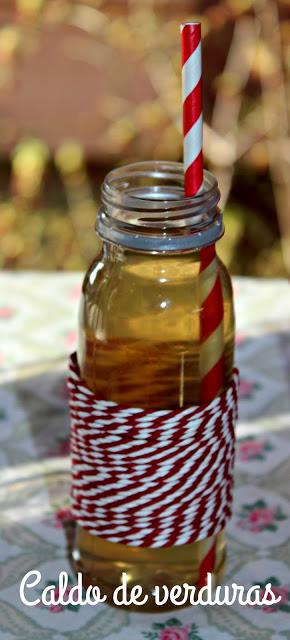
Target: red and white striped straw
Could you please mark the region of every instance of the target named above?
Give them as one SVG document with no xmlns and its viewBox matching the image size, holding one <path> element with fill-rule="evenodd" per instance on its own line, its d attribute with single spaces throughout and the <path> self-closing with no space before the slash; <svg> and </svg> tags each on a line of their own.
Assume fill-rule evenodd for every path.
<svg viewBox="0 0 290 640">
<path fill-rule="evenodd" d="M 181 52 L 182 62 L 183 108 L 184 160 L 184 185 L 185 197 L 195 196 L 203 186 L 202 127 L 203 121 L 202 96 L 201 28 L 201 23 L 186 23 L 181 25 Z M 220 392 L 223 384 L 224 370 L 223 347 L 223 302 L 220 278 L 216 261 L 215 246 L 213 245 L 201 250 L 200 271 L 199 279 L 200 283 L 201 306 L 200 321 L 200 371 L 201 375 L 200 392 L 200 403 L 209 402 Z"/>
<path fill-rule="evenodd" d="M 201 23 L 186 23 L 181 26 L 181 47 L 182 69 L 183 105 L 183 125 L 184 147 L 184 188 L 186 196 L 194 196 L 202 186 L 203 178 L 202 132 L 203 124 L 202 97 L 202 75 L 201 52 Z"/>
<path fill-rule="evenodd" d="M 202 141 L 203 119 L 202 96 L 201 27 L 201 23 L 186 23 L 181 25 L 182 90 L 183 104 L 184 167 L 184 188 L 185 196 L 190 197 L 194 196 L 201 190 L 203 183 L 203 164 Z M 224 370 L 223 341 L 223 301 L 220 277 L 216 261 L 215 244 L 200 251 L 200 270 L 199 277 L 201 310 L 200 317 L 200 403 L 210 402 L 221 390 L 223 384 Z M 216 546 L 215 541 L 204 556 L 200 565 L 198 587 L 202 587 L 206 582 L 207 573 L 214 571 L 216 559 Z"/>
</svg>

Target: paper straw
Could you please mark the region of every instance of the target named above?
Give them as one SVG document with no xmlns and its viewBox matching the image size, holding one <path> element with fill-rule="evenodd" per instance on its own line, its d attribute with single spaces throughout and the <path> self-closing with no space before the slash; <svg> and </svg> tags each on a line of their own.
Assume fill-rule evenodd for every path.
<svg viewBox="0 0 290 640">
<path fill-rule="evenodd" d="M 203 178 L 202 132 L 203 119 L 202 104 L 202 76 L 201 53 L 201 27 L 200 23 L 187 23 L 181 26 L 181 57 L 182 61 L 183 113 L 184 167 L 184 188 L 186 196 L 194 196 L 202 186 Z"/>
<path fill-rule="evenodd" d="M 181 25 L 182 90 L 183 104 L 184 167 L 184 185 L 185 197 L 195 196 L 203 186 L 202 126 L 203 122 L 202 91 L 201 33 L 201 24 L 193 22 Z M 223 336 L 223 301 L 221 283 L 214 245 L 201 250 L 200 271 L 199 277 L 201 310 L 200 315 L 200 403 L 209 402 L 222 390 L 224 375 Z"/>
</svg>

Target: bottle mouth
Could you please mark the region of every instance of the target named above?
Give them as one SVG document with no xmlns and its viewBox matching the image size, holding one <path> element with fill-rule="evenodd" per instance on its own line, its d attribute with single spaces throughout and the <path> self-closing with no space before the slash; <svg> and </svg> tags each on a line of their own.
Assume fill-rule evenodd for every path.
<svg viewBox="0 0 290 640">
<path fill-rule="evenodd" d="M 153 161 L 151 162 L 140 162 L 118 168 L 108 173 L 102 186 L 102 204 L 97 220 L 97 231 L 102 238 L 111 242 L 137 250 L 155 252 L 180 251 L 195 249 L 214 243 L 222 236 L 224 231 L 221 213 L 218 206 L 220 196 L 217 181 L 211 173 L 205 170 L 202 187 L 195 197 L 184 197 L 184 176 L 182 163 Z"/>
</svg>

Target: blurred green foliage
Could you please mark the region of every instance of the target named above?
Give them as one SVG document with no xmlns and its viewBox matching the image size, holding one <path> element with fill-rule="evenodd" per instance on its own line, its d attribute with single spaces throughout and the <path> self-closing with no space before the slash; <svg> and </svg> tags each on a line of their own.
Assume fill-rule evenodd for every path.
<svg viewBox="0 0 290 640">
<path fill-rule="evenodd" d="M 226 234 L 219 244 L 219 253 L 234 273 L 263 276 L 285 276 L 290 268 L 290 201 L 289 180 L 290 156 L 288 99 L 290 83 L 290 0 L 228 0 L 195 2 L 193 15 L 191 1 L 117 0 L 16 0 L 16 11 L 11 12 L 6 1 L 0 11 L 0 121 L 2 159 L 0 165 L 0 231 L 2 238 L 0 253 L 0 267 L 14 269 L 85 269 L 96 253 L 98 244 L 94 231 L 101 182 L 107 170 L 125 162 L 150 158 L 182 160 L 179 41 L 178 23 L 186 19 L 201 19 L 203 28 L 204 68 L 204 103 L 205 115 L 204 148 L 206 164 L 218 177 L 222 195 L 225 218 Z M 70 61 L 76 87 L 83 69 L 96 67 L 96 83 L 101 85 L 105 73 L 109 83 L 98 93 L 96 103 L 89 105 L 86 113 L 76 113 L 70 137 L 55 134 L 57 122 L 49 105 L 46 115 L 51 128 L 42 138 L 36 136 L 28 113 L 22 129 L 14 113 L 23 65 L 29 69 L 30 61 L 37 59 L 44 39 L 58 33 L 60 27 L 64 53 Z M 32 86 L 34 105 L 41 97 Z M 48 67 L 47 81 L 55 70 Z M 131 81 L 137 68 L 136 85 Z"/>
</svg>

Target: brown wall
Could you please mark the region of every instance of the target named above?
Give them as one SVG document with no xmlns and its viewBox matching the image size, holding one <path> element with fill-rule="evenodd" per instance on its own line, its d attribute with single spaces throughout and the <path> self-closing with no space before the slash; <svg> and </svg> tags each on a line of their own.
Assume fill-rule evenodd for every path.
<svg viewBox="0 0 290 640">
<path fill-rule="evenodd" d="M 150 11 L 144 13 L 144 24 L 141 29 L 128 26 L 132 16 L 127 7 L 128 3 L 122 1 L 95 3 L 101 7 L 95 12 L 94 2 L 77 3 L 48 0 L 39 16 L 21 14 L 15 10 L 15 3 L 1 0 L 0 21 L 3 26 L 9 24 L 16 42 L 14 53 L 2 51 L 2 80 L 0 86 L 0 154 L 5 154 L 23 137 L 38 137 L 46 141 L 53 150 L 66 139 L 77 139 L 84 147 L 87 155 L 99 161 L 110 161 L 120 151 L 124 152 L 124 141 L 128 154 L 135 154 L 151 157 L 161 130 L 170 125 L 166 113 L 157 115 L 157 125 L 151 128 L 149 137 L 141 122 L 132 125 L 132 113 L 140 103 L 157 101 L 156 87 L 151 81 L 147 66 L 149 46 L 146 40 L 155 31 L 151 23 L 146 30 L 146 20 L 150 18 Z M 155 34 L 152 49 L 154 55 L 164 47 L 164 54 L 171 56 L 168 34 L 171 28 L 174 53 L 179 44 L 178 26 L 181 18 L 187 16 L 192 2 L 169 3 L 162 0 L 154 4 L 157 8 L 155 18 L 160 26 L 160 38 Z M 162 37 L 163 25 L 166 30 L 167 44 L 158 43 Z M 139 10 L 144 5 L 146 10 L 146 2 L 139 2 Z"/>
</svg>

